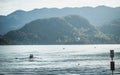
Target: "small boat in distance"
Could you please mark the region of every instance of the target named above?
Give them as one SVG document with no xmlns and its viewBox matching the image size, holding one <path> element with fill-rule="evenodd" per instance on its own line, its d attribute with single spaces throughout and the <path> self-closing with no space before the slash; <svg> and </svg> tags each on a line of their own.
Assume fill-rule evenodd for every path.
<svg viewBox="0 0 120 75">
<path fill-rule="evenodd" d="M 34 58 L 33 54 L 30 54 L 29 59 L 30 59 Z"/>
</svg>

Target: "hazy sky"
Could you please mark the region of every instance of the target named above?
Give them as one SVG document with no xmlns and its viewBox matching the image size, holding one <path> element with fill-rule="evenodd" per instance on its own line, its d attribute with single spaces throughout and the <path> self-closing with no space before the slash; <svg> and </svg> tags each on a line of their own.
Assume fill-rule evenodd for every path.
<svg viewBox="0 0 120 75">
<path fill-rule="evenodd" d="M 95 7 L 100 5 L 104 5 L 112 7 L 119 7 L 120 5 L 120 0 L 0 0 L 0 15 L 6 15 L 14 11 L 19 9 L 26 10 L 26 11 L 31 10 L 35 8 L 41 8 L 45 7 L 50 8 L 55 7 L 59 8 L 68 7 L 77 7 L 90 6 Z"/>
</svg>

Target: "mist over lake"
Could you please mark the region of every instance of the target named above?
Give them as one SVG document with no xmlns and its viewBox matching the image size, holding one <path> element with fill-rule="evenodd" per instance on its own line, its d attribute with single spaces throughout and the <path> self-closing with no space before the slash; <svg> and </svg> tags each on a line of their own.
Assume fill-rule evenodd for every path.
<svg viewBox="0 0 120 75">
<path fill-rule="evenodd" d="M 114 44 L 115 45 L 111 44 L 112 45 L 12 45 L 6 46 L 8 45 L 0 46 L 0 74 L 7 75 L 109 75 L 111 74 L 110 67 L 110 60 L 111 62 L 110 55 L 110 50 L 114 50 L 115 51 L 115 55 L 114 59 L 115 63 L 115 73 L 119 73 L 120 71 L 120 45 Z M 33 59 L 29 59 L 29 55 L 33 53 L 34 57 Z"/>
</svg>

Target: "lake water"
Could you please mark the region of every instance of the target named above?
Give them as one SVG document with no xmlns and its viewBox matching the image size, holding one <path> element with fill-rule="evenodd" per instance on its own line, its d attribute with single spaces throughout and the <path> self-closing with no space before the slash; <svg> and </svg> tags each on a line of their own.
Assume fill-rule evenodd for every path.
<svg viewBox="0 0 120 75">
<path fill-rule="evenodd" d="M 115 71 L 113 72 L 117 73 L 114 75 L 120 75 L 120 45 L 11 45 L 9 46 L 0 46 L 0 75 L 111 75 L 110 66 L 110 56 L 109 54 L 111 49 L 114 49 L 115 51 L 115 55 L 114 59 L 115 63 Z M 33 59 L 29 59 L 29 55 L 33 53 L 34 57 Z"/>
</svg>

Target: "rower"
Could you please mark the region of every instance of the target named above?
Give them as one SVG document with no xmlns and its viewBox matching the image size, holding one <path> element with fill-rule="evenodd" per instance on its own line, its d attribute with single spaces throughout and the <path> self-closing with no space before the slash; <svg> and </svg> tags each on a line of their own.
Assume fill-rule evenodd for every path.
<svg viewBox="0 0 120 75">
<path fill-rule="evenodd" d="M 30 59 L 34 58 L 33 54 L 30 54 L 29 59 Z"/>
</svg>

